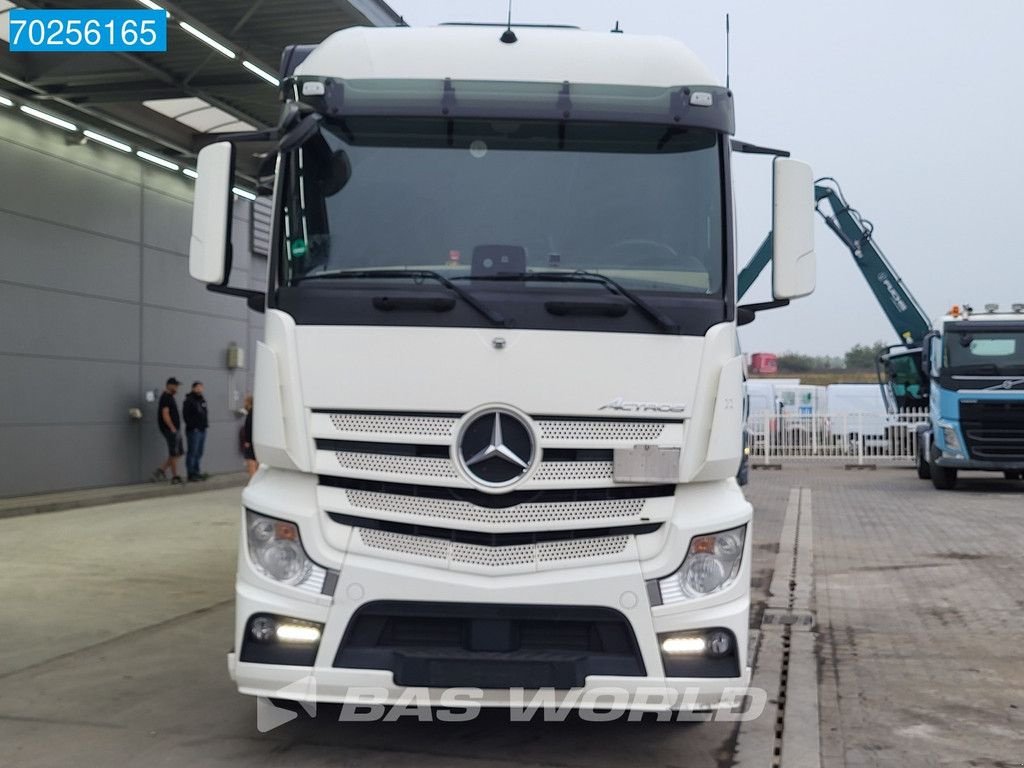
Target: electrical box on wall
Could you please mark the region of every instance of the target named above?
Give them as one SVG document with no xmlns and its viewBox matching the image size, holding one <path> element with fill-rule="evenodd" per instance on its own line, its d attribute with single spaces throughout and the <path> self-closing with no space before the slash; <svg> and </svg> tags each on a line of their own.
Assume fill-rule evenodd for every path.
<svg viewBox="0 0 1024 768">
<path fill-rule="evenodd" d="M 231 343 L 227 350 L 227 369 L 232 370 L 241 369 L 245 367 L 245 350 L 237 344 Z"/>
</svg>

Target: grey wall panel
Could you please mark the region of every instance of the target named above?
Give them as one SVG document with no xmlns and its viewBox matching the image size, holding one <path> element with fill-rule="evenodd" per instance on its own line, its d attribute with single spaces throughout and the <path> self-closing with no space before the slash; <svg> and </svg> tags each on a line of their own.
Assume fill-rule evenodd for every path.
<svg viewBox="0 0 1024 768">
<path fill-rule="evenodd" d="M 3 459 L 3 467 L 0 473 L 0 489 L 8 496 L 59 490 L 124 484 L 138 481 L 139 471 L 138 443 L 139 425 L 126 424 L 120 425 L 68 425 L 25 427 L 13 426 L 0 429 L 0 455 Z"/>
<path fill-rule="evenodd" d="M 143 255 L 143 302 L 148 305 L 171 307 L 187 311 L 244 320 L 248 310 L 243 299 L 207 291 L 203 284 L 191 278 L 188 272 L 188 260 L 186 256 L 170 252 L 146 248 Z"/>
<path fill-rule="evenodd" d="M 59 357 L 127 361 L 137 360 L 139 347 L 139 307 L 135 304 L 4 284 L 0 284 L 0 327 L 6 330 L 0 337 L 0 353 L 18 353 Z"/>
<path fill-rule="evenodd" d="M 146 402 L 146 391 L 160 392 L 169 374 L 185 382 L 178 403 L 194 378 L 205 382 L 212 421 L 203 469 L 209 472 L 236 471 L 243 466 L 236 439 L 243 419 L 235 410 L 252 384 L 253 342 L 262 335 L 263 316 L 248 311 L 243 300 L 212 294 L 186 276 L 193 183 L 185 177 L 144 163 L 132 156 L 93 144 L 68 144 L 66 133 L 0 109 L 0 352 L 0 496 L 144 481 L 167 454 L 155 424 L 156 402 Z M 254 278 L 246 268 L 255 267 L 257 282 L 265 279 L 267 261 L 249 259 L 249 203 L 235 199 L 236 271 L 231 284 L 248 287 Z M 246 369 L 231 372 L 226 368 L 226 349 L 232 340 L 248 350 Z M 139 423 L 128 419 L 128 408 L 140 407 L 145 415 Z"/>
<path fill-rule="evenodd" d="M 139 292 L 139 246 L 135 243 L 87 233 L 80 230 L 17 215 L 0 212 L 0 232 L 6 245 L 0 258 L 0 280 L 42 286 L 98 296 L 137 301 Z"/>
<path fill-rule="evenodd" d="M 76 165 L 72 165 L 43 153 L 30 150 L 8 142 L 3 148 L 3 182 L 0 186 L 0 209 L 59 222 L 90 231 L 124 239 L 138 240 L 141 199 L 138 185 Z"/>
<path fill-rule="evenodd" d="M 143 210 L 144 221 L 143 232 L 144 243 L 150 246 L 187 255 L 191 232 L 192 205 L 187 202 L 162 193 L 147 189 L 142 197 L 144 201 Z"/>
<path fill-rule="evenodd" d="M 74 172 L 79 168 L 103 173 L 115 179 L 132 183 L 138 187 L 143 177 L 144 165 L 133 155 L 119 152 L 91 142 L 84 143 L 68 142 L 69 134 L 61 129 L 43 124 L 23 116 L 17 111 L 0 109 L 0 135 L 3 141 L 3 152 L 5 164 L 8 145 L 17 144 L 37 154 L 43 154 L 61 162 L 67 171 Z M 192 196 L 190 191 L 185 197 Z"/>
<path fill-rule="evenodd" d="M 85 361 L 69 361 L 57 358 L 43 358 L 0 355 L 0 425 L 89 424 L 129 424 L 128 408 L 140 406 L 144 399 L 138 387 L 138 366 L 134 363 L 120 363 Z"/>
<path fill-rule="evenodd" d="M 181 174 L 170 172 L 164 169 L 145 162 L 137 163 L 141 178 L 141 183 L 146 189 L 176 198 L 190 206 L 193 194 L 193 181 Z"/>
<path fill-rule="evenodd" d="M 190 314 L 186 312 L 152 307 L 143 307 L 143 363 L 174 367 L 225 370 L 227 349 L 231 341 L 243 345 L 246 338 L 246 320 L 230 320 Z"/>
<path fill-rule="evenodd" d="M 234 207 L 235 215 L 232 222 L 233 269 L 248 271 L 251 265 L 250 246 L 250 225 L 248 217 L 248 201 L 236 199 Z M 231 285 L 242 285 L 233 274 L 231 281 Z M 246 213 L 240 216 L 240 209 Z"/>
</svg>

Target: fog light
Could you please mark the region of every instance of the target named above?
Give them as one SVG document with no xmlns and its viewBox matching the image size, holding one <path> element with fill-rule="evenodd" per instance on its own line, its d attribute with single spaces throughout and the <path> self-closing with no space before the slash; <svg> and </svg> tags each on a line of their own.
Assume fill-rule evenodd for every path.
<svg viewBox="0 0 1024 768">
<path fill-rule="evenodd" d="M 662 643 L 662 649 L 664 653 L 672 655 L 680 655 L 703 654 L 706 647 L 706 643 L 704 637 L 698 636 L 683 636 L 681 637 L 670 637 L 665 639 Z"/>
<path fill-rule="evenodd" d="M 709 654 L 714 657 L 720 657 L 725 655 L 730 652 L 732 644 L 731 638 L 728 633 L 721 631 L 716 631 L 711 633 L 707 643 Z"/>
<path fill-rule="evenodd" d="M 320 630 L 315 626 L 304 624 L 283 623 L 276 626 L 276 635 L 277 639 L 283 642 L 300 643 L 314 643 L 319 641 L 321 634 Z"/>
<path fill-rule="evenodd" d="M 250 633 L 255 640 L 261 642 L 269 641 L 274 635 L 277 628 L 276 622 L 272 619 L 268 617 L 258 617 L 251 622 L 250 629 Z"/>
</svg>

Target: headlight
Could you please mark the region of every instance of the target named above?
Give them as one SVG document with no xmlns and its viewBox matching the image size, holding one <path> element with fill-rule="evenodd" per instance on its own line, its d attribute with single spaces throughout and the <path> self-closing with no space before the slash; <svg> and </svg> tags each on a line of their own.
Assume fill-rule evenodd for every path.
<svg viewBox="0 0 1024 768">
<path fill-rule="evenodd" d="M 956 430 L 952 425 L 943 424 L 941 427 L 946 450 L 957 453 L 961 453 L 961 447 Z"/>
<path fill-rule="evenodd" d="M 255 569 L 261 574 L 281 583 L 301 588 L 319 595 L 323 586 L 326 573 L 325 569 L 310 560 L 301 544 L 298 528 L 295 524 L 263 516 L 247 509 L 247 539 L 249 555 Z"/>
<path fill-rule="evenodd" d="M 733 584 L 738 576 L 742 560 L 746 526 L 741 526 L 727 531 L 694 537 L 691 541 L 687 554 L 679 570 L 658 582 L 663 603 L 671 603 L 706 596 L 724 590 Z"/>
</svg>

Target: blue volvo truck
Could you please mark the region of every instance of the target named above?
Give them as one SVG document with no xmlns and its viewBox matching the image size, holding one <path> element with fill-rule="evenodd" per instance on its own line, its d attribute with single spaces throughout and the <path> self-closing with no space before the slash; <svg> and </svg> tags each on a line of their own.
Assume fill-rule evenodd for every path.
<svg viewBox="0 0 1024 768">
<path fill-rule="evenodd" d="M 930 478 L 936 488 L 946 490 L 956 487 L 958 471 L 962 469 L 1002 472 L 1007 479 L 1024 479 L 1024 303 L 1014 303 L 1008 312 L 993 304 L 987 304 L 981 313 L 966 305 L 954 306 L 924 338 L 922 368 L 930 383 L 930 420 L 918 430 L 918 476 L 925 480 Z"/>
</svg>

